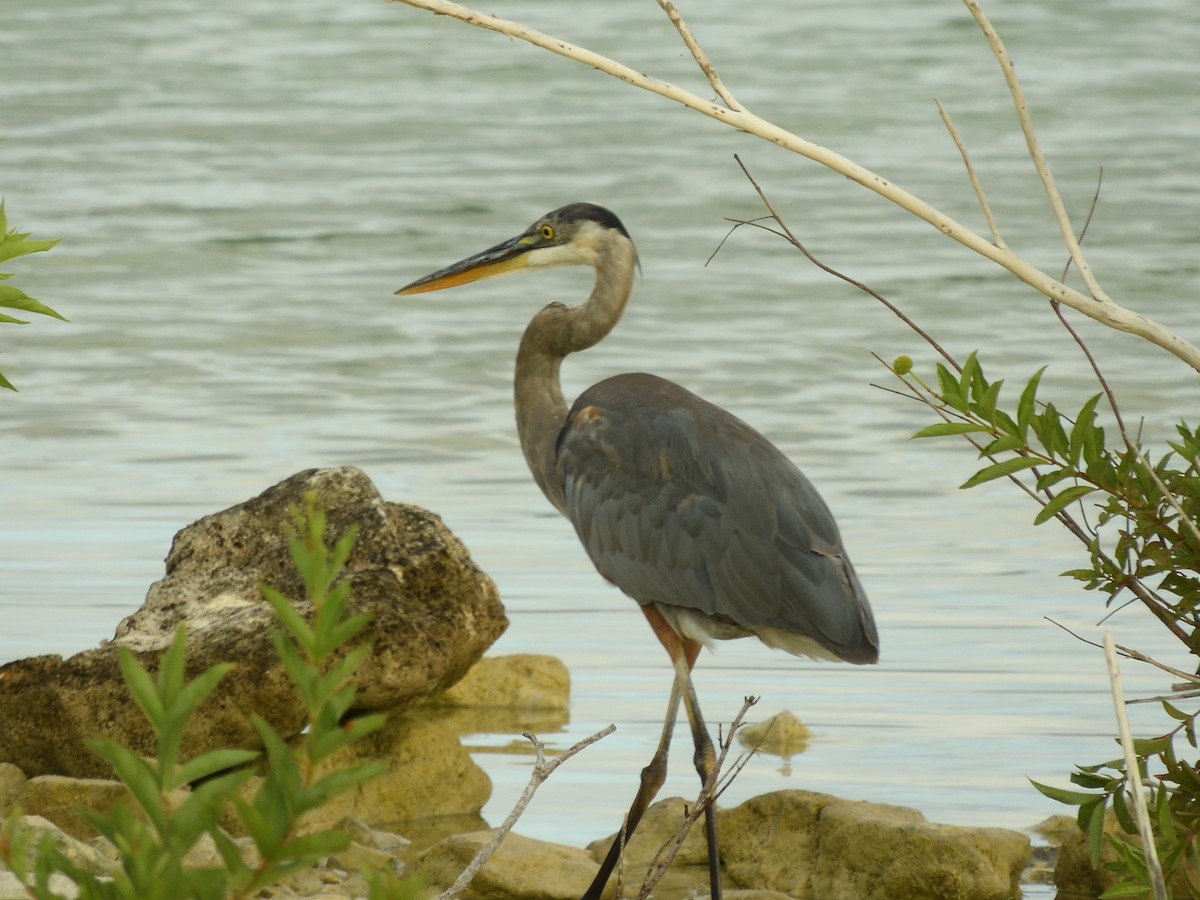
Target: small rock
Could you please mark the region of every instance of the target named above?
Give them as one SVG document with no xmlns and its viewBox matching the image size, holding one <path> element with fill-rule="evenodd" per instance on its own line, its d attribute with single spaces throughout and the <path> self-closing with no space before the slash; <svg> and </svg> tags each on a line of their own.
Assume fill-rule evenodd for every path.
<svg viewBox="0 0 1200 900">
<path fill-rule="evenodd" d="M 366 846 L 393 853 L 402 852 L 410 846 L 411 842 L 402 835 L 374 828 L 357 817 L 348 816 L 334 823 L 334 827 L 348 835 L 354 841 Z"/>
<path fill-rule="evenodd" d="M 596 874 L 597 866 L 585 850 L 543 842 L 511 833 L 506 836 L 495 854 L 479 872 L 462 896 L 467 900 L 578 900 Z M 447 838 L 417 856 L 405 870 L 424 876 L 429 887 L 441 890 L 448 888 L 476 855 L 492 839 L 493 831 L 483 831 Z"/>
<path fill-rule="evenodd" d="M 52 822 L 40 816 L 32 815 L 23 815 L 20 820 L 21 827 L 38 833 L 28 846 L 28 861 L 31 871 L 37 847 L 41 840 L 48 838 L 59 852 L 76 866 L 92 875 L 103 876 L 111 875 L 117 864 L 108 859 L 90 845 L 78 840 L 59 828 Z"/>
<path fill-rule="evenodd" d="M 98 832 L 82 813 L 88 811 L 108 815 L 116 803 L 123 802 L 132 807 L 132 799 L 127 788 L 120 781 L 99 779 L 78 779 L 52 775 L 44 775 L 29 779 L 19 799 L 22 810 L 29 814 L 43 817 L 73 837 L 86 841 L 96 837 Z"/>
<path fill-rule="evenodd" d="M 738 741 L 749 749 L 778 756 L 787 759 L 806 750 L 812 732 L 792 713 L 786 710 L 761 722 L 746 725 L 737 731 Z"/>
<path fill-rule="evenodd" d="M 565 664 L 556 657 L 530 654 L 481 658 L 459 682 L 450 688 L 437 699 L 436 703 L 452 706 L 472 706 L 564 710 L 569 709 L 570 677 Z"/>
<path fill-rule="evenodd" d="M 8 811 L 13 805 L 24 789 L 27 779 L 23 771 L 16 766 L 9 763 L 0 762 L 0 814 Z"/>
<path fill-rule="evenodd" d="M 29 900 L 30 895 L 22 883 L 13 873 L 0 869 L 0 900 Z M 79 889 L 72 881 L 62 874 L 55 874 L 50 877 L 48 886 L 55 896 L 73 900 L 79 896 Z"/>
<path fill-rule="evenodd" d="M 384 870 L 390 868 L 394 871 L 398 871 L 400 863 L 392 854 L 374 847 L 351 841 L 347 848 L 329 857 L 326 864 L 330 867 L 351 872 L 358 871 L 365 866 L 373 870 Z"/>
</svg>

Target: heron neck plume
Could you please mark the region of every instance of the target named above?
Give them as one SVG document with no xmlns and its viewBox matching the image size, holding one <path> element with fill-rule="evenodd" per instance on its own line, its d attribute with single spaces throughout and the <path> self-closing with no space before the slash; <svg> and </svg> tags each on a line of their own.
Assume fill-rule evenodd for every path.
<svg viewBox="0 0 1200 900">
<path fill-rule="evenodd" d="M 576 308 L 553 302 L 538 312 L 526 327 L 517 354 L 515 380 L 515 405 L 519 439 L 527 462 L 536 482 L 553 505 L 565 514 L 565 499 L 561 481 L 556 472 L 556 447 L 558 436 L 566 421 L 568 408 L 561 389 L 560 370 L 562 361 L 567 355 L 590 348 L 603 339 L 619 321 L 631 291 L 636 259 L 635 247 L 626 236 L 613 230 L 596 235 L 593 247 L 596 281 L 588 300 Z"/>
</svg>

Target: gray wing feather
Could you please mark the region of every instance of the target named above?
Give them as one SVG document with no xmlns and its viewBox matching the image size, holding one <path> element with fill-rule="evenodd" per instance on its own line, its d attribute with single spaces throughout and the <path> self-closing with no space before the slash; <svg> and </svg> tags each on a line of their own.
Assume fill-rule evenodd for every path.
<svg viewBox="0 0 1200 900">
<path fill-rule="evenodd" d="M 655 603 L 698 611 L 748 631 L 767 627 L 807 636 L 843 659 L 874 662 L 879 643 L 869 605 L 845 552 L 834 519 L 811 483 L 778 449 L 742 421 L 671 382 L 649 375 L 630 373 L 601 382 L 579 396 L 559 437 L 557 463 L 569 516 L 589 556 L 603 575 L 641 604 Z"/>
</svg>

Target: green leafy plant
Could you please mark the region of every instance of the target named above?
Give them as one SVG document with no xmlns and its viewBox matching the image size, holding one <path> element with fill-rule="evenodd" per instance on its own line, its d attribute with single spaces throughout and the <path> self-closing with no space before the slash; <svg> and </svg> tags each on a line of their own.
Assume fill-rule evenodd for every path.
<svg viewBox="0 0 1200 900">
<path fill-rule="evenodd" d="M 266 775 L 251 799 L 240 792 L 255 771 L 246 765 L 263 756 L 258 750 L 220 749 L 183 760 L 182 741 L 188 721 L 235 663 L 218 664 L 189 681 L 185 677 L 186 634 L 180 628 L 153 676 L 122 648 L 119 664 L 131 694 L 146 715 L 158 740 L 153 758 L 145 759 L 113 741 L 93 741 L 91 747 L 108 761 L 128 790 L 133 804 L 118 804 L 110 815 L 86 814 L 92 825 L 118 849 L 119 865 L 102 877 L 88 871 L 43 838 L 29 863 L 31 832 L 21 828 L 16 810 L 0 830 L 0 858 L 38 899 L 57 897 L 49 885 L 52 873 L 63 873 L 79 887 L 79 897 L 130 900 L 201 900 L 252 897 L 266 887 L 349 846 L 349 836 L 333 828 L 303 830 L 301 819 L 333 798 L 377 776 L 380 766 L 366 764 L 320 773 L 318 765 L 329 756 L 383 725 L 384 717 L 375 715 L 346 720 L 356 692 L 351 678 L 371 650 L 367 644 L 345 649 L 369 622 L 366 616 L 345 614 L 350 587 L 337 578 L 355 542 L 353 529 L 330 548 L 324 543 L 326 516 L 309 496 L 305 511 L 295 513 L 290 552 L 303 578 L 312 613 L 311 621 L 300 615 L 284 594 L 265 586 L 261 589 L 285 627 L 271 637 L 307 714 L 307 727 L 294 747 L 260 716 L 252 719 L 265 747 Z M 372 899 L 420 897 L 419 887 L 388 872 L 368 873 Z M 254 847 L 248 854 L 217 823 L 225 806 L 232 804 Z M 205 835 L 213 840 L 221 863 L 207 866 L 186 865 L 185 858 Z"/>
<path fill-rule="evenodd" d="M 29 240 L 30 234 L 9 229 L 3 201 L 0 201 L 0 263 L 25 255 L 48 250 L 56 244 L 58 240 Z M 21 290 L 12 285 L 0 284 L 0 309 L 9 309 L 48 316 L 67 321 L 64 317 L 48 306 L 28 296 Z M 0 311 L 0 323 L 11 324 L 27 324 L 29 322 Z M 0 387 L 16 391 L 15 386 L 0 372 Z M 0 282 L 12 277 L 9 273 L 0 273 Z"/>
<path fill-rule="evenodd" d="M 1040 506 L 1033 524 L 1057 520 L 1085 546 L 1089 564 L 1063 573 L 1104 595 L 1110 608 L 1127 596 L 1147 609 L 1200 663 L 1197 629 L 1200 579 L 1200 432 L 1183 423 L 1176 427 L 1177 438 L 1154 460 L 1128 434 L 1113 396 L 1097 370 L 1102 389 L 1070 417 L 1037 397 L 1044 368 L 1027 379 L 1014 406 L 1006 411 L 1001 402 L 1003 381 L 988 381 L 976 353 L 959 367 L 950 360 L 936 367 L 936 389 L 911 373 L 911 361 L 900 357 L 891 367 L 911 396 L 921 401 L 942 420 L 919 430 L 914 438 L 960 436 L 971 442 L 986 463 L 961 486 L 967 488 L 1008 477 Z M 1102 896 L 1111 898 L 1151 896 L 1151 876 L 1126 795 L 1130 789 L 1146 791 L 1156 852 L 1168 887 L 1183 896 L 1200 896 L 1200 760 L 1177 758 L 1177 739 L 1197 749 L 1196 721 L 1200 710 L 1181 708 L 1200 695 L 1200 679 L 1125 647 L 1124 655 L 1153 664 L 1180 680 L 1175 693 L 1159 700 L 1171 726 L 1160 735 L 1133 741 L 1138 772 L 1129 773 L 1124 758 L 1078 768 L 1069 778 L 1081 791 L 1034 784 L 1045 796 L 1078 807 L 1078 824 L 1086 835 L 1092 866 L 1098 866 L 1105 841 L 1106 811 L 1111 808 L 1122 835 L 1107 835 L 1117 859 L 1109 864 L 1120 880 Z M 1097 423 L 1097 407 L 1106 398 L 1120 436 L 1117 448 L 1110 448 L 1105 429 Z"/>
</svg>

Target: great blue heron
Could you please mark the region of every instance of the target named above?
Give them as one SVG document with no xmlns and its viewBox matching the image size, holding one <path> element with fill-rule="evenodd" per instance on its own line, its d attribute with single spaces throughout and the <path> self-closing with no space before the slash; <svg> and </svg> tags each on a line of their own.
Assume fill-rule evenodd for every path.
<svg viewBox="0 0 1200 900">
<path fill-rule="evenodd" d="M 521 268 L 581 264 L 595 268 L 595 285 L 588 300 L 576 308 L 552 302 L 535 315 L 525 329 L 516 358 L 515 403 L 519 440 L 535 481 L 552 504 L 570 520 L 599 573 L 636 601 L 673 662 L 675 675 L 661 738 L 626 818 L 624 836 L 630 835 L 665 780 L 668 748 L 681 699 L 694 737 L 696 769 L 705 783 L 715 768 L 714 748 L 702 718 L 690 674 L 702 646 L 718 640 L 751 636 L 793 654 L 865 664 L 878 660 L 878 637 L 869 604 L 846 554 L 834 518 L 808 479 L 769 441 L 738 418 L 670 381 L 644 373 L 618 374 L 587 389 L 568 411 L 558 377 L 563 358 L 602 341 L 619 320 L 631 291 L 638 256 L 627 230 L 611 211 L 591 203 L 574 203 L 544 215 L 518 236 L 418 280 L 395 292 L 406 295 L 441 289 Z M 710 804 L 705 815 L 712 897 L 720 898 L 719 859 L 714 811 Z M 584 900 L 599 898 L 620 854 L 622 839 L 618 836 Z"/>
</svg>

